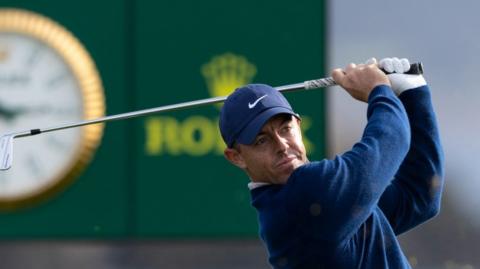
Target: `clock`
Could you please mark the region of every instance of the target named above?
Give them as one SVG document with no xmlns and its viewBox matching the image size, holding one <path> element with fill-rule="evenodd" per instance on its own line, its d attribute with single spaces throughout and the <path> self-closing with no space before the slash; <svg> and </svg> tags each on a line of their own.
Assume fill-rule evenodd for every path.
<svg viewBox="0 0 480 269">
<path fill-rule="evenodd" d="M 90 55 L 76 37 L 61 25 L 42 15 L 26 10 L 5 8 L 0 10 L 0 133 L 5 134 L 37 128 L 43 128 L 101 117 L 105 115 L 105 106 L 103 90 L 100 76 Z M 58 193 L 71 183 L 89 163 L 101 140 L 103 132 L 103 124 L 97 124 L 29 137 L 15 139 L 14 164 L 8 171 L 0 171 L 0 210 L 7 211 L 35 205 Z"/>
</svg>

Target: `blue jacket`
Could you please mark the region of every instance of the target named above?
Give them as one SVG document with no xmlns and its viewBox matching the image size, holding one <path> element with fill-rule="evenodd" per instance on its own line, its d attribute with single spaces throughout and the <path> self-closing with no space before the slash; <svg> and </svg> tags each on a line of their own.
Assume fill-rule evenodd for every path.
<svg viewBox="0 0 480 269">
<path fill-rule="evenodd" d="M 260 236 L 268 249 L 270 264 L 275 268 L 299 268 L 303 269 L 330 268 L 411 268 L 400 247 L 396 236 L 435 216 L 439 211 L 443 180 L 443 154 L 428 85 L 406 91 L 397 98 L 388 86 L 376 86 L 369 96 L 367 114 L 368 120 L 361 141 L 355 144 L 352 149 L 333 159 L 307 163 L 295 170 L 284 185 L 266 185 L 251 190 L 252 204 L 258 211 Z"/>
</svg>

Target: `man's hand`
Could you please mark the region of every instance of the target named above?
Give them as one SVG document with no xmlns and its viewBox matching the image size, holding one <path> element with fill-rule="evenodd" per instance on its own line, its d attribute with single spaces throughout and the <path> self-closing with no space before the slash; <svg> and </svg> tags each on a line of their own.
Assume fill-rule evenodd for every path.
<svg viewBox="0 0 480 269">
<path fill-rule="evenodd" d="M 353 97 L 359 101 L 368 102 L 368 98 L 371 91 L 378 85 L 386 85 L 391 86 L 390 80 L 388 78 L 378 67 L 375 59 L 371 59 L 369 64 L 361 64 L 357 65 L 353 63 L 349 64 L 345 69 L 334 69 L 331 74 L 333 79 Z"/>
<path fill-rule="evenodd" d="M 410 64 L 408 59 L 400 59 L 393 57 L 395 58 L 385 58 L 381 60 L 378 64 L 378 66 L 388 72 L 394 74 L 389 74 L 388 77 L 391 83 L 393 91 L 398 95 L 407 90 L 416 88 L 427 84 L 423 76 L 421 75 L 416 75 L 402 74 L 410 70 Z"/>
</svg>

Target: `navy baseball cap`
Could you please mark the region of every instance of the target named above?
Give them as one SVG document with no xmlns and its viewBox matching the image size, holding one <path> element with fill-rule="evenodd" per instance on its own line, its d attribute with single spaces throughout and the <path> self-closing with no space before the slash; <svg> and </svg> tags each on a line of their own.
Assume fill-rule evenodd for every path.
<svg viewBox="0 0 480 269">
<path fill-rule="evenodd" d="M 233 147 L 235 142 L 248 145 L 253 143 L 257 135 L 260 131 L 265 123 L 271 118 L 276 115 L 285 113 L 300 117 L 292 109 L 290 104 L 286 99 L 279 91 L 268 85 L 262 84 L 251 84 L 238 88 L 230 95 L 226 99 L 220 113 L 219 126 L 222 137 L 226 144 L 229 148 Z"/>
</svg>

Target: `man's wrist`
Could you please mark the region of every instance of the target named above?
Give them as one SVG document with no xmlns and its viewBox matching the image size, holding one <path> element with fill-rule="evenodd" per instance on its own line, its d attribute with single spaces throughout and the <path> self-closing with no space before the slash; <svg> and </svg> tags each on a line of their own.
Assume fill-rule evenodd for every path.
<svg viewBox="0 0 480 269">
<path fill-rule="evenodd" d="M 381 84 L 376 86 L 375 86 L 370 93 L 368 97 L 368 103 L 370 103 L 373 98 L 380 95 L 391 95 L 395 96 L 395 95 L 390 85 L 385 84 Z"/>
</svg>

